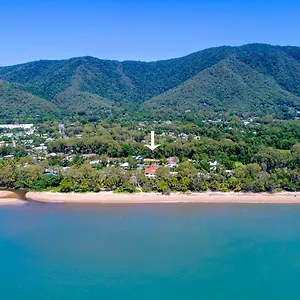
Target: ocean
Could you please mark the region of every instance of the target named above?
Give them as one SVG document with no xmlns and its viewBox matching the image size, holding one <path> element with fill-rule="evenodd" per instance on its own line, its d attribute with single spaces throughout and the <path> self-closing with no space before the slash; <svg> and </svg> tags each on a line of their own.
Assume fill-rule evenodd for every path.
<svg viewBox="0 0 300 300">
<path fill-rule="evenodd" d="M 146 300 L 161 299 L 167 300 L 186 299 L 192 300 L 245 299 L 300 299 L 300 205 L 258 204 L 177 204 L 71 205 L 31 203 L 25 206 L 7 207 L 0 207 L 0 299 L 7 300 L 49 300 L 57 299 L 61 300 L 98 299 Z"/>
</svg>

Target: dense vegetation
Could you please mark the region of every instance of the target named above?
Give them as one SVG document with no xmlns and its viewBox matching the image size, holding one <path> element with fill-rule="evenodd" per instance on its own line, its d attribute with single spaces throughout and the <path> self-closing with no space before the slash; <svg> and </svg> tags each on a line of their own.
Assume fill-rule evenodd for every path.
<svg viewBox="0 0 300 300">
<path fill-rule="evenodd" d="M 26 188 L 38 190 L 48 189 L 64 192 L 74 191 L 79 192 L 109 190 L 119 192 L 156 191 L 160 192 L 175 191 L 185 192 L 190 191 L 202 192 L 209 189 L 219 191 L 236 191 L 271 192 L 284 190 L 291 191 L 300 191 L 300 120 L 276 121 L 267 118 L 254 120 L 249 123 L 235 117 L 227 121 L 194 123 L 182 121 L 174 122 L 164 122 L 152 124 L 143 122 L 139 123 L 134 122 L 119 124 L 104 121 L 86 124 L 78 122 L 65 124 L 67 138 L 59 138 L 58 124 L 52 121 L 40 124 L 37 135 L 24 136 L 17 146 L 11 147 L 7 138 L 8 146 L 0 147 L 0 158 L 12 154 L 14 159 L 1 159 L 0 164 L 0 187 L 11 188 Z M 149 164 L 145 158 L 154 156 L 144 145 L 149 142 L 149 128 L 155 128 L 160 146 L 154 154 L 158 168 L 155 178 L 146 178 L 144 170 Z M 47 151 L 38 151 L 28 145 L 28 140 L 38 146 L 45 134 L 53 139 L 47 142 Z M 168 157 L 176 157 L 178 164 L 170 167 L 167 163 Z M 128 162 L 129 170 L 122 169 L 123 162 Z M 216 165 L 212 167 L 214 160 Z"/>
<path fill-rule="evenodd" d="M 270 113 L 281 119 L 293 119 L 300 112 L 300 48 L 273 46 L 261 44 L 252 44 L 239 47 L 221 47 L 208 49 L 180 58 L 147 63 L 143 62 L 129 61 L 122 62 L 103 60 L 91 57 L 82 57 L 59 61 L 37 61 L 15 66 L 0 68 L 0 77 L 1 81 L 0 98 L 1 107 L 7 106 L 0 119 L 10 119 L 19 120 L 25 113 L 29 117 L 40 115 L 49 119 L 52 113 L 64 115 L 94 116 L 99 119 L 120 116 L 127 113 L 138 118 L 190 118 L 194 119 L 212 117 L 221 114 L 236 114 L 240 116 L 262 116 Z M 38 103 L 43 103 L 46 112 L 41 112 Z M 9 91 L 2 86 L 11 86 Z M 21 106 L 24 114 L 19 114 Z M 12 93 L 14 101 L 11 105 Z"/>
<path fill-rule="evenodd" d="M 27 92 L 21 91 L 13 84 L 5 82 L 0 79 L 0 120 L 4 120 L 8 122 L 12 122 L 16 120 L 20 121 L 25 120 L 27 121 L 33 118 L 37 120 L 37 116 L 43 116 L 47 118 L 56 118 L 62 115 L 61 111 L 52 103 L 49 101 L 44 100 Z"/>
<path fill-rule="evenodd" d="M 198 115 L 213 115 L 212 112 L 223 115 L 228 112 L 246 116 L 253 115 L 264 115 L 273 113 L 282 118 L 286 117 L 289 111 L 294 117 L 296 110 L 300 110 L 300 98 L 293 94 L 285 90 L 277 84 L 273 78 L 263 75 L 234 57 L 232 58 L 227 58 L 214 66 L 199 73 L 179 86 L 151 99 L 143 104 L 144 108 L 151 111 L 160 116 L 166 116 L 182 115 L 183 112 L 190 114 L 199 110 Z"/>
</svg>

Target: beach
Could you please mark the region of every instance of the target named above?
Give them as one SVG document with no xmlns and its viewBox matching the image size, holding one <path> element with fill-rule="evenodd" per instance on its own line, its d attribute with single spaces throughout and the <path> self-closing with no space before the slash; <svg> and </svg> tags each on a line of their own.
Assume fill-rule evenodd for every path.
<svg viewBox="0 0 300 300">
<path fill-rule="evenodd" d="M 9 191 L 0 191 L 0 205 L 17 205 L 24 204 L 24 201 L 18 199 L 18 195 L 16 193 Z"/>
<path fill-rule="evenodd" d="M 300 192 L 259 193 L 223 192 L 186 193 L 173 193 L 169 195 L 163 195 L 160 193 L 145 193 L 123 194 L 110 192 L 88 193 L 69 193 L 47 192 L 28 192 L 26 195 L 26 200 L 49 203 L 77 203 L 81 204 L 88 203 L 96 203 L 103 204 L 108 203 L 113 204 L 130 203 L 134 204 L 151 203 L 283 203 L 300 203 Z M 16 205 L 23 204 L 26 202 L 20 199 L 18 193 L 10 191 L 0 191 L 0 205 Z"/>
<path fill-rule="evenodd" d="M 174 193 L 170 195 L 163 195 L 159 193 L 145 193 L 125 194 L 121 194 L 110 192 L 88 193 L 67 193 L 45 192 L 29 192 L 25 195 L 28 200 L 51 203 L 110 203 L 114 203 L 118 204 L 123 203 L 197 203 L 300 203 L 300 193 L 294 192 L 262 193 L 237 193 L 231 192 L 227 193 L 217 192 L 193 193 L 188 194 Z"/>
</svg>

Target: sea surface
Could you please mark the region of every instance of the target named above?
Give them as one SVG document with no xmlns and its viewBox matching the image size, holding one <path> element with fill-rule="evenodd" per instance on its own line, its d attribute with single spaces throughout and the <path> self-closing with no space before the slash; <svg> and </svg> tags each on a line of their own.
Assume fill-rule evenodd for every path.
<svg viewBox="0 0 300 300">
<path fill-rule="evenodd" d="M 41 300 L 116 299 L 127 300 L 160 299 L 167 300 L 186 299 L 191 300 L 246 299 L 300 299 L 300 205 L 256 204 L 175 204 L 93 205 L 32 204 L 23 206 L 9 207 L 0 207 L 0 300 Z"/>
</svg>

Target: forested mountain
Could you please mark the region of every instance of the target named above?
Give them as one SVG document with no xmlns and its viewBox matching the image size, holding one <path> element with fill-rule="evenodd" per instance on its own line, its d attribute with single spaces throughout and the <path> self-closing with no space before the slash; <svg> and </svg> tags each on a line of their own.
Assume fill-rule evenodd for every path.
<svg viewBox="0 0 300 300">
<path fill-rule="evenodd" d="M 20 120 L 27 120 L 31 118 L 35 118 L 43 115 L 46 117 L 52 118 L 61 116 L 62 113 L 60 109 L 55 106 L 54 104 L 49 101 L 45 100 L 26 92 L 19 90 L 14 84 L 10 83 L 0 80 L 0 119 L 9 121 Z"/>
<path fill-rule="evenodd" d="M 234 112 L 240 114 L 247 114 L 257 112 L 263 114 L 280 113 L 282 109 L 288 109 L 292 107 L 300 109 L 300 98 L 294 94 L 283 89 L 272 77 L 266 76 L 242 62 L 233 56 L 225 59 L 211 67 L 201 72 L 174 88 L 147 101 L 143 104 L 143 108 L 153 112 L 157 115 L 166 115 L 170 116 L 179 115 L 184 112 L 189 113 L 200 110 L 202 115 L 208 114 L 209 116 L 213 111 L 224 115 L 228 111 Z"/>
<path fill-rule="evenodd" d="M 220 47 L 203 50 L 181 58 L 152 62 L 126 61 L 122 62 L 96 59 L 92 57 L 83 57 L 57 61 L 39 61 L 13 66 L 0 68 L 0 104 L 6 109 L 1 112 L 1 118 L 20 118 L 20 110 L 27 116 L 60 114 L 65 115 L 78 114 L 103 118 L 120 115 L 127 112 L 145 116 L 150 115 L 166 118 L 188 115 L 197 116 L 209 116 L 218 114 L 259 115 L 273 114 L 280 118 L 293 118 L 300 110 L 300 47 L 285 47 L 260 44 L 251 44 L 239 47 Z M 13 92 L 14 102 L 10 101 Z M 38 101 L 44 105 L 37 105 Z"/>
</svg>

